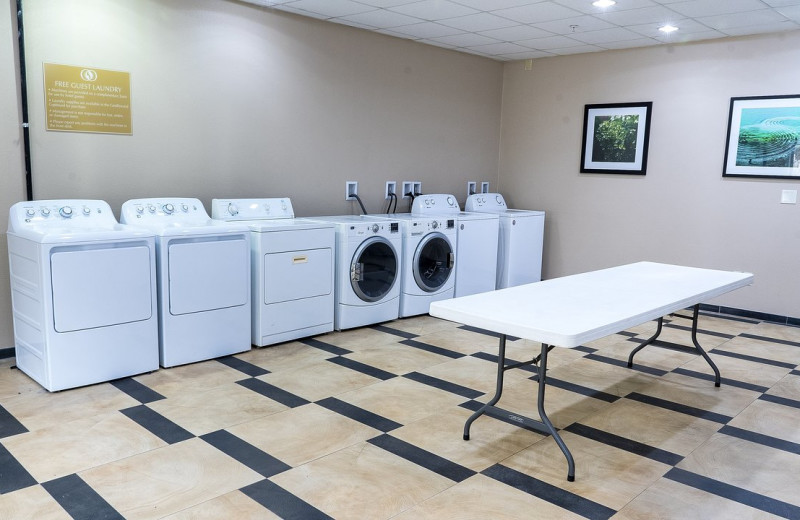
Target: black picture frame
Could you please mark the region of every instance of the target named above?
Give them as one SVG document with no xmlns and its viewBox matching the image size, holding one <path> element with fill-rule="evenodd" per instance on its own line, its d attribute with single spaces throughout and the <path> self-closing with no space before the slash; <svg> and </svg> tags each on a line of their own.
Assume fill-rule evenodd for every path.
<svg viewBox="0 0 800 520">
<path fill-rule="evenodd" d="M 599 104 L 585 104 L 580 173 L 593 173 L 639 175 L 646 175 L 652 110 L 652 102 L 633 102 L 629 103 Z"/>
<path fill-rule="evenodd" d="M 800 180 L 800 95 L 778 95 L 770 96 L 731 97 L 723 169 L 723 177 L 766 178 L 789 180 Z"/>
</svg>

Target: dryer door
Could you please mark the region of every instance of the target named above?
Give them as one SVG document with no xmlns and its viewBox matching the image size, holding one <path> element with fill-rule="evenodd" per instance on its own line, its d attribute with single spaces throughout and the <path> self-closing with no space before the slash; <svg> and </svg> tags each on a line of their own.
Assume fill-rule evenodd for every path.
<svg viewBox="0 0 800 520">
<path fill-rule="evenodd" d="M 367 302 L 375 302 L 381 300 L 390 292 L 396 281 L 398 274 L 398 260 L 396 252 L 389 241 L 382 237 L 371 237 L 362 243 L 356 251 L 351 261 L 350 270 L 350 278 L 351 286 L 358 297 Z"/>
<path fill-rule="evenodd" d="M 415 252 L 413 260 L 413 272 L 414 278 L 419 288 L 427 292 L 434 292 L 440 289 L 447 281 L 453 271 L 455 260 L 455 254 L 451 244 L 445 235 L 437 232 L 426 235 L 420 242 Z"/>
</svg>

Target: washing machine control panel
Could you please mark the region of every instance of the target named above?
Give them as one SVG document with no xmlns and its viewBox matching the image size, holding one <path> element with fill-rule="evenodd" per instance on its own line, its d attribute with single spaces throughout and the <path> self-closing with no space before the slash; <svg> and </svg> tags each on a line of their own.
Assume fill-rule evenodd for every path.
<svg viewBox="0 0 800 520">
<path fill-rule="evenodd" d="M 469 196 L 465 205 L 465 211 L 488 212 L 501 212 L 507 209 L 506 203 L 502 195 L 498 193 L 483 193 L 481 194 L 474 194 Z"/>
<path fill-rule="evenodd" d="M 380 234 L 387 235 L 395 234 L 399 233 L 400 226 L 398 222 L 388 220 L 385 222 L 366 222 L 349 224 L 347 227 L 348 236 L 355 237 L 366 237 Z"/>
<path fill-rule="evenodd" d="M 456 214 L 460 212 L 460 207 L 454 195 L 448 194 L 428 194 L 418 196 L 413 200 L 411 211 L 411 215 L 429 215 Z"/>
<path fill-rule="evenodd" d="M 109 206 L 106 202 L 98 200 L 83 200 L 68 199 L 64 200 L 50 200 L 19 202 L 10 209 L 9 230 L 16 226 L 35 227 L 62 227 L 68 222 L 71 227 L 104 227 L 116 225 L 117 222 Z"/>
<path fill-rule="evenodd" d="M 121 222 L 126 223 L 161 222 L 165 219 L 171 219 L 176 222 L 197 223 L 205 223 L 209 218 L 204 207 L 199 199 L 191 198 L 168 198 L 160 199 L 155 198 L 151 199 L 133 199 L 124 203 L 121 212 Z"/>
<path fill-rule="evenodd" d="M 249 220 L 295 218 L 291 201 L 287 196 L 282 198 L 240 199 L 212 199 L 211 215 L 213 219 L 230 221 L 233 220 Z"/>
</svg>

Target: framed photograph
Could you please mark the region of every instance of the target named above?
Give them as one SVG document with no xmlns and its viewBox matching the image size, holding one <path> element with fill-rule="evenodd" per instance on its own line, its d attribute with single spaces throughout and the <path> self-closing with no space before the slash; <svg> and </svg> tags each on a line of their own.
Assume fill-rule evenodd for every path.
<svg viewBox="0 0 800 520">
<path fill-rule="evenodd" d="M 782 95 L 778 96 L 741 97 L 731 98 L 723 172 L 724 177 L 730 176 L 791 179 L 800 179 L 800 95 Z"/>
<path fill-rule="evenodd" d="M 601 104 L 586 105 L 584 116 L 583 141 L 580 173 L 599 173 L 645 175 L 646 172 L 652 102 L 640 102 L 638 103 Z"/>
</svg>

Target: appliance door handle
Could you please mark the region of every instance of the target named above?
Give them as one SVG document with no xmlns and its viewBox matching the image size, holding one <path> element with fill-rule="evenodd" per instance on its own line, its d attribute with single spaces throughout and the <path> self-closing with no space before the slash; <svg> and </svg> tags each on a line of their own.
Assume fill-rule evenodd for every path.
<svg viewBox="0 0 800 520">
<path fill-rule="evenodd" d="M 455 253 L 451 251 L 448 255 L 448 269 L 452 269 L 454 265 L 455 261 Z"/>
<path fill-rule="evenodd" d="M 363 263 L 353 263 L 351 266 L 351 280 L 354 282 L 358 282 L 363 281 Z"/>
</svg>

